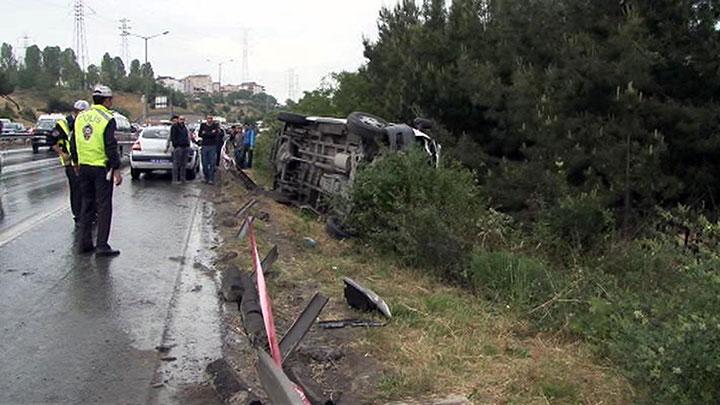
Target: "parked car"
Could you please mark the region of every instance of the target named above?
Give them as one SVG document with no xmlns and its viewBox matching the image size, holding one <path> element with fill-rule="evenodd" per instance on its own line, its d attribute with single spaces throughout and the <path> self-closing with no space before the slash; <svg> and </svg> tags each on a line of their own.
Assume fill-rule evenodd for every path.
<svg viewBox="0 0 720 405">
<path fill-rule="evenodd" d="M 0 131 L 2 131 L 5 125 L 10 124 L 12 121 L 10 119 L 4 118 L 0 118 Z"/>
<path fill-rule="evenodd" d="M 12 135 L 28 135 L 29 133 L 27 129 L 25 128 L 23 124 L 15 122 L 4 122 L 2 126 L 2 134 L 7 136 Z"/>
<path fill-rule="evenodd" d="M 170 134 L 170 127 L 161 125 L 144 128 L 140 134 L 137 140 L 133 145 L 130 156 L 131 178 L 134 180 L 138 180 L 141 174 L 156 171 L 161 171 L 172 172 L 172 158 L 170 152 L 165 152 Z M 194 180 L 199 170 L 199 149 L 197 145 L 193 143 L 190 148 L 188 162 L 186 168 L 186 178 L 189 180 Z"/>
<path fill-rule="evenodd" d="M 32 138 L 32 147 L 33 153 L 39 153 L 40 147 L 49 147 L 52 143 L 51 137 L 57 121 L 65 117 L 61 114 L 46 114 L 39 117 L 35 127 L 31 132 Z"/>
<path fill-rule="evenodd" d="M 432 123 L 428 120 L 416 119 L 412 127 L 404 124 L 390 124 L 381 118 L 365 113 L 353 113 L 347 119 L 318 117 L 310 117 L 289 113 L 280 113 L 277 118 L 284 124 L 271 150 L 271 160 L 274 170 L 274 189 L 284 200 L 303 206 L 309 206 L 322 213 L 328 211 L 333 197 L 344 192 L 351 183 L 361 162 L 372 162 L 386 152 L 401 152 L 417 146 L 423 149 L 428 155 L 429 164 L 438 166 L 440 158 L 440 145 L 422 130 L 431 129 Z"/>
<path fill-rule="evenodd" d="M 116 122 L 116 129 L 115 136 L 118 143 L 118 149 L 122 157 L 131 147 L 138 138 L 137 132 L 133 130 L 133 128 L 128 119 L 123 115 L 113 111 L 113 116 Z"/>
</svg>

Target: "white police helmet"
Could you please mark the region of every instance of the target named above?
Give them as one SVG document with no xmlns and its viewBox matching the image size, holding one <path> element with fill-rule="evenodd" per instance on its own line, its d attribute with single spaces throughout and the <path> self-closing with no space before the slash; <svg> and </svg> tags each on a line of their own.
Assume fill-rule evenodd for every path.
<svg viewBox="0 0 720 405">
<path fill-rule="evenodd" d="M 109 98 L 113 96 L 111 88 L 107 86 L 103 85 L 98 85 L 94 88 L 92 96 L 97 96 L 102 97 Z"/>
<path fill-rule="evenodd" d="M 79 111 L 84 111 L 90 108 L 90 106 L 88 102 L 84 100 L 77 100 L 74 104 L 74 110 Z"/>
</svg>

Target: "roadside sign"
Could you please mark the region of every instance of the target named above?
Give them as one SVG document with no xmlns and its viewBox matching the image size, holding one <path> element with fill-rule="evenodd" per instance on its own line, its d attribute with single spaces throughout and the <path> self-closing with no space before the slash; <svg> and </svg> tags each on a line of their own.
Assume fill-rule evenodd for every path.
<svg viewBox="0 0 720 405">
<path fill-rule="evenodd" d="M 168 100 L 167 96 L 156 96 L 155 99 L 155 109 L 164 109 L 168 107 Z"/>
</svg>

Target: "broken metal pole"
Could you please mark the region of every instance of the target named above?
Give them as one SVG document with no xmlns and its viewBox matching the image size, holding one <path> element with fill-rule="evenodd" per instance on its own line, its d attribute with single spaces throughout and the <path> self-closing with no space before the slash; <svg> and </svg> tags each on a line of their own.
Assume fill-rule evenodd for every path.
<svg viewBox="0 0 720 405">
<path fill-rule="evenodd" d="M 245 188 L 249 191 L 253 191 L 258 189 L 258 187 L 256 183 L 246 174 L 245 174 L 243 170 L 238 169 L 232 172 L 233 173 L 238 177 Z"/>
<path fill-rule="evenodd" d="M 308 332 L 327 303 L 328 299 L 317 292 L 283 337 L 279 345 L 283 361 L 292 353 Z"/>
<path fill-rule="evenodd" d="M 245 219 L 240 227 L 236 236 L 239 239 L 244 239 L 247 235 L 249 227 L 249 218 L 245 218 Z"/>
<path fill-rule="evenodd" d="M 274 245 L 272 249 L 267 254 L 263 260 L 262 259 L 261 265 L 266 274 L 269 274 L 273 265 L 279 257 L 278 246 Z"/>
<path fill-rule="evenodd" d="M 235 217 L 238 217 L 244 215 L 246 211 L 253 207 L 258 202 L 257 199 L 253 198 L 241 206 L 235 214 Z"/>
<path fill-rule="evenodd" d="M 271 357 L 262 349 L 255 350 L 259 359 L 256 365 L 257 373 L 264 390 L 269 398 L 271 403 L 276 404 L 299 405 L 303 405 L 305 402 L 298 392 L 296 387 L 290 380 L 280 367 L 276 365 Z"/>
</svg>

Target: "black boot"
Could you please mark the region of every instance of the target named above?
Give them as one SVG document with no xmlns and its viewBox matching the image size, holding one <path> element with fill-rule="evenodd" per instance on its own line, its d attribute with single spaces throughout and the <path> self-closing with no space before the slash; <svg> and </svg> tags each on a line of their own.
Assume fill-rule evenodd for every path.
<svg viewBox="0 0 720 405">
<path fill-rule="evenodd" d="M 120 251 L 112 248 L 108 245 L 107 244 L 103 246 L 98 246 L 95 250 L 96 256 L 109 257 L 114 257 L 119 255 Z"/>
</svg>

